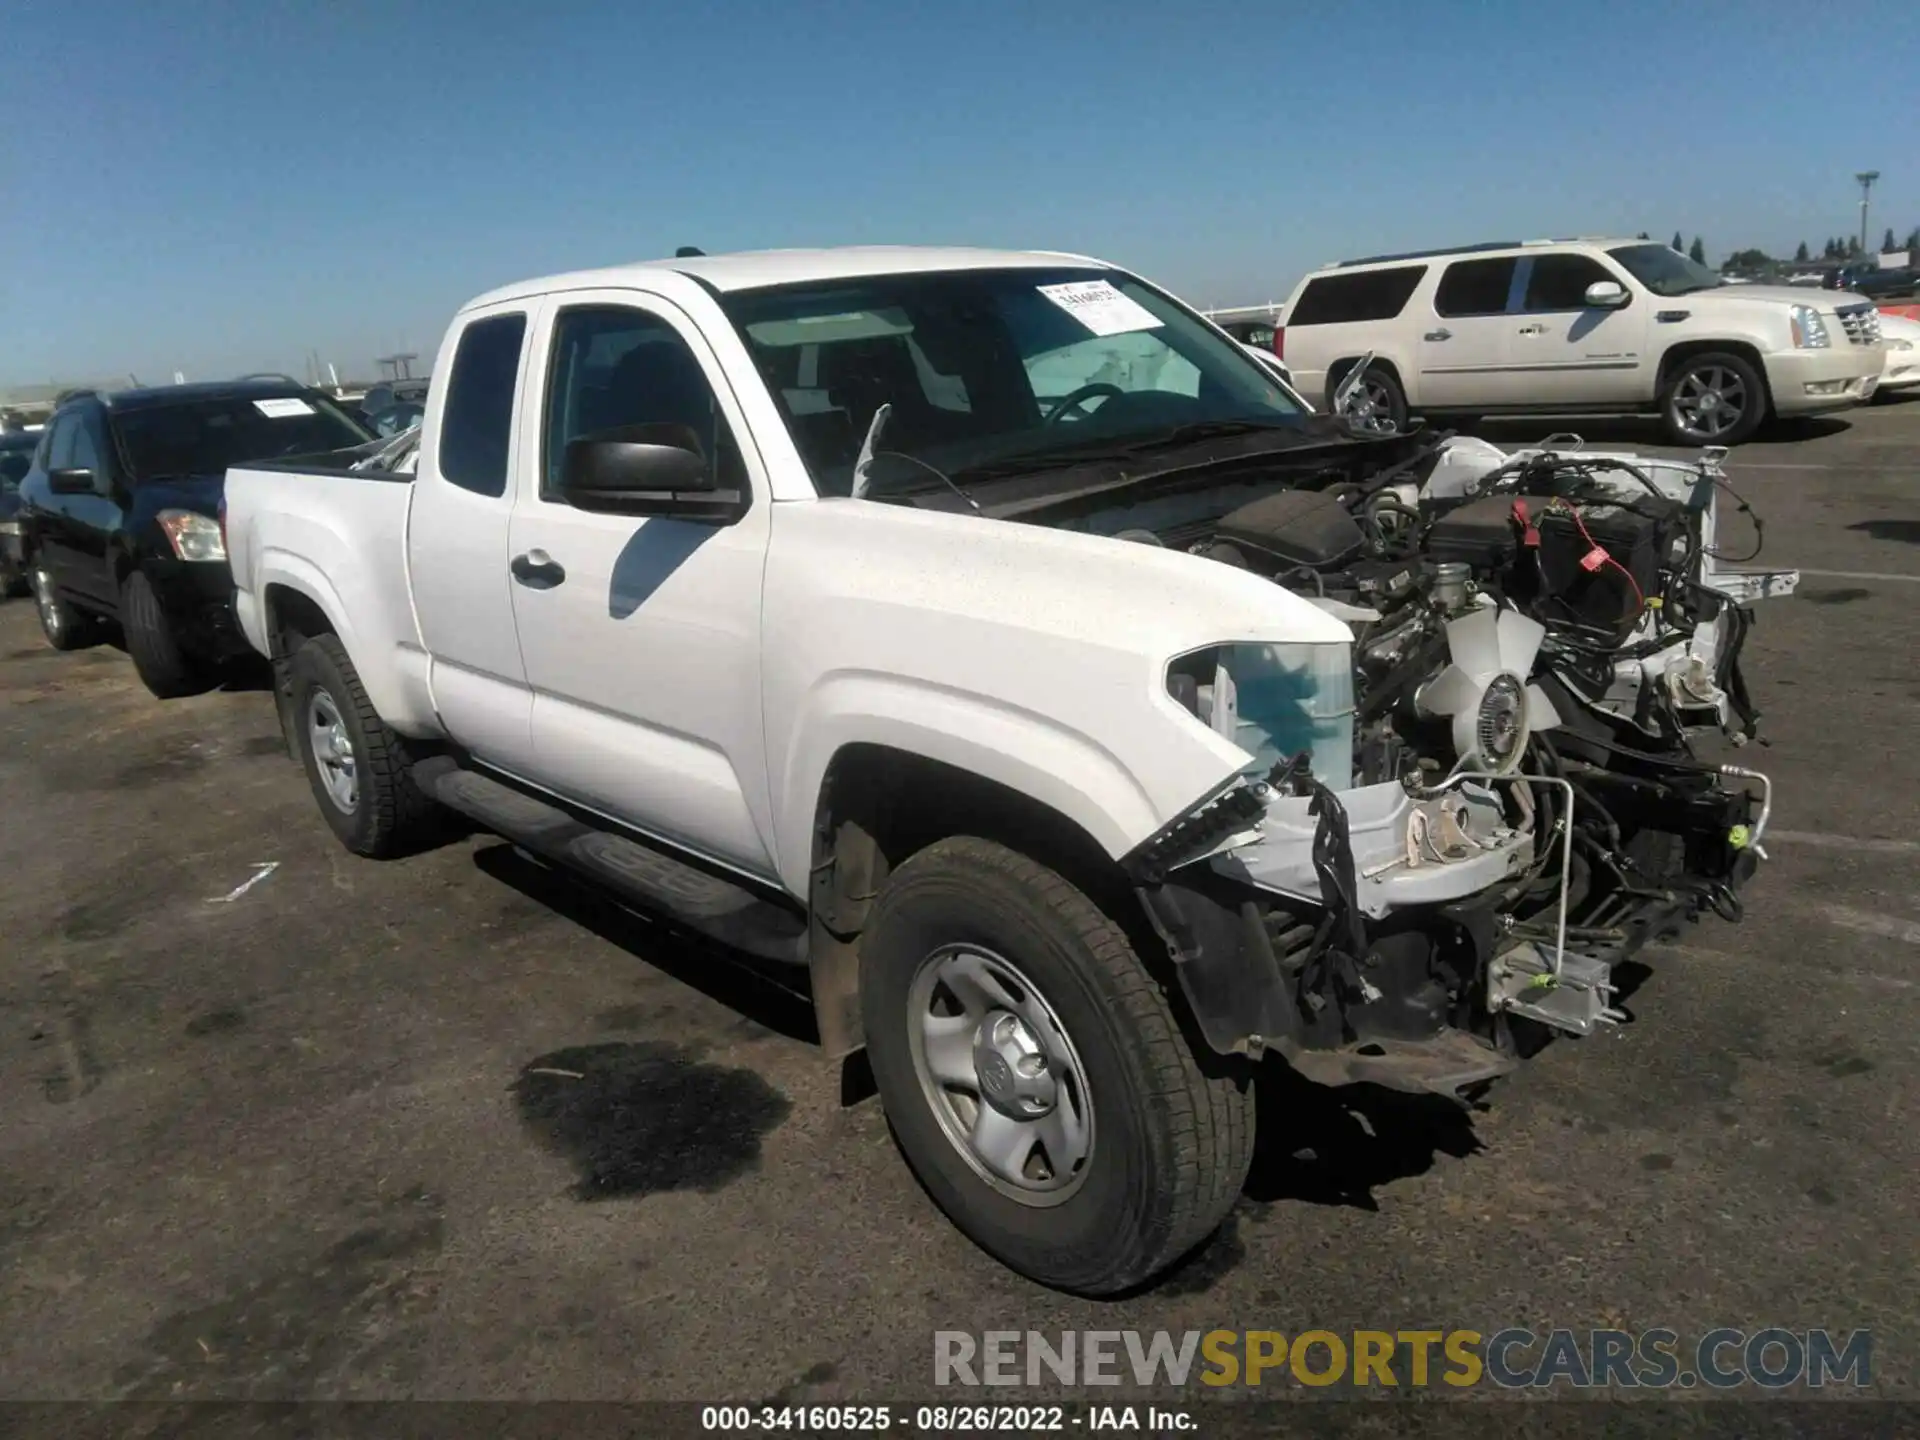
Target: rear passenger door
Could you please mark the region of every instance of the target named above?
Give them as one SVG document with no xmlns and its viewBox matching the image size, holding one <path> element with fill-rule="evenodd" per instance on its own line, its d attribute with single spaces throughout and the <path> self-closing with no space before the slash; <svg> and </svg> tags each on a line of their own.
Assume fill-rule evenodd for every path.
<svg viewBox="0 0 1920 1440">
<path fill-rule="evenodd" d="M 1500 404 L 1526 403 L 1509 370 L 1513 321 L 1508 313 L 1516 281 L 1515 257 L 1455 260 L 1447 265 L 1434 290 L 1431 316 L 1423 317 L 1419 355 L 1419 405 L 1428 408 L 1490 408 Z"/>
<path fill-rule="evenodd" d="M 1511 361 L 1516 383 L 1524 386 L 1531 403 L 1587 404 L 1638 401 L 1651 393 L 1651 385 L 1643 387 L 1642 362 L 1647 336 L 1648 313 L 1624 278 L 1593 257 L 1575 252 L 1544 252 L 1523 258 L 1516 288 L 1521 298 L 1516 316 Z M 1625 306 L 1613 309 L 1588 306 L 1584 298 L 1587 287 L 1602 281 L 1623 285 L 1630 298 Z"/>
<path fill-rule="evenodd" d="M 518 774 L 530 764 L 530 696 L 514 624 L 508 545 L 512 493 L 508 482 L 518 449 L 529 442 L 517 421 L 519 392 L 536 302 L 524 301 L 471 313 L 451 332 L 436 363 L 435 376 L 446 375 L 444 400 L 423 431 L 408 521 L 409 580 L 418 626 L 431 662 L 430 681 L 435 708 L 453 738 L 481 759 Z"/>
</svg>

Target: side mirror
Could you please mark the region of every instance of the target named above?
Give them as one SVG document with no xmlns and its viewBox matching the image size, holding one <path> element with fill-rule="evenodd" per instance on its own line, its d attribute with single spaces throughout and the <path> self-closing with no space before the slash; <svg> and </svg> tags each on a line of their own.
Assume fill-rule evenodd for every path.
<svg viewBox="0 0 1920 1440">
<path fill-rule="evenodd" d="M 669 516 L 731 525 L 745 512 L 745 496 L 737 489 L 721 489 L 701 450 L 699 439 L 690 427 L 670 422 L 619 427 L 595 432 L 571 440 L 565 448 L 559 487 L 562 497 L 581 510 L 637 516 Z"/>
<path fill-rule="evenodd" d="M 1587 307 L 1608 309 L 1624 307 L 1631 297 L 1625 287 L 1615 281 L 1606 280 L 1594 282 L 1586 288 L 1583 299 Z"/>
<path fill-rule="evenodd" d="M 50 492 L 58 494 L 90 494 L 96 491 L 96 474 L 91 468 L 61 468 L 48 472 L 48 481 Z"/>
</svg>

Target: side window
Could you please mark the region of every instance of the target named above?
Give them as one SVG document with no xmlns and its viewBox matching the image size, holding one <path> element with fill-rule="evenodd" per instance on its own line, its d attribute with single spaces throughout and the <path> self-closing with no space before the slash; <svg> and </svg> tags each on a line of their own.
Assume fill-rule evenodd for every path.
<svg viewBox="0 0 1920 1440">
<path fill-rule="evenodd" d="M 1311 280 L 1286 319 L 1288 327 L 1385 320 L 1397 317 L 1425 274 L 1426 266 L 1410 266 L 1348 274 L 1333 273 Z"/>
<path fill-rule="evenodd" d="M 1457 261 L 1447 268 L 1436 290 L 1434 305 L 1437 315 L 1449 318 L 1500 315 L 1506 313 L 1516 262 L 1514 258 Z"/>
<path fill-rule="evenodd" d="M 78 418 L 76 414 L 69 413 L 54 420 L 44 450 L 44 468 L 49 471 L 71 468 Z"/>
<path fill-rule="evenodd" d="M 66 462 L 70 467 L 89 469 L 99 475 L 102 468 L 102 461 L 93 423 L 89 416 L 75 416 L 73 424 L 71 458 Z"/>
<path fill-rule="evenodd" d="M 497 497 L 505 493 L 517 371 L 526 325 L 525 314 L 507 314 L 472 322 L 463 333 L 455 354 L 439 436 L 439 469 L 447 481 L 478 494 Z"/>
<path fill-rule="evenodd" d="M 721 488 L 746 488 L 746 474 L 741 454 L 700 363 L 679 333 L 665 319 L 626 307 L 576 307 L 561 311 L 555 322 L 543 441 L 542 498 L 555 500 L 567 442 L 592 433 L 642 424 L 672 424 L 686 427 L 713 468 Z"/>
<path fill-rule="evenodd" d="M 1524 309 L 1530 312 L 1578 311 L 1589 308 L 1584 298 L 1586 289 L 1596 282 L 1617 280 L 1616 276 L 1590 257 L 1572 253 L 1535 255 L 1525 294 Z"/>
</svg>

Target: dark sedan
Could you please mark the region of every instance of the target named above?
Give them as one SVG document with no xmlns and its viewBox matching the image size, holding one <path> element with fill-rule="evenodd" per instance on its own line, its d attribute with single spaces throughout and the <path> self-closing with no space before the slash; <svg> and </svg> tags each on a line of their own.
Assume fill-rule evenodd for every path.
<svg viewBox="0 0 1920 1440">
<path fill-rule="evenodd" d="M 19 487 L 31 468 L 33 456 L 42 436 L 38 431 L 11 431 L 0 434 L 0 596 L 13 596 L 25 589 L 26 577 L 18 516 L 20 502 Z"/>
<path fill-rule="evenodd" d="M 230 466 L 357 447 L 372 439 L 365 427 L 319 393 L 292 382 L 250 380 L 69 396 L 50 421 L 20 488 L 19 539 L 48 642 L 62 651 L 90 642 L 102 621 L 119 623 L 142 681 L 158 697 L 190 693 L 210 684 L 218 663 L 247 649 L 230 612 L 232 585 L 219 511 L 225 472 Z"/>
</svg>

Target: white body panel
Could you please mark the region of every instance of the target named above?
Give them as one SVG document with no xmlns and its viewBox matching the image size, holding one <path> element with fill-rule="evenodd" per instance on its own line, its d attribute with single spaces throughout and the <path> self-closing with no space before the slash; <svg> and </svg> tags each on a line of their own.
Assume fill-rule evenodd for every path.
<svg viewBox="0 0 1920 1440">
<path fill-rule="evenodd" d="M 371 702 L 397 731 L 418 737 L 440 733 L 427 679 L 428 662 L 414 618 L 403 552 L 413 486 L 393 480 L 310 477 L 284 471 L 236 469 L 226 479 L 227 536 L 238 620 L 250 644 L 263 654 L 272 653 L 265 623 L 268 589 L 280 586 L 310 599 L 327 617 L 359 667 Z"/>
<path fill-rule="evenodd" d="M 1344 642 L 1348 627 L 1305 601 L 1251 574 L 1201 558 L 1098 537 L 849 499 L 777 507 L 766 580 L 763 643 L 766 731 L 778 816 L 781 874 L 789 889 L 801 893 L 819 784 L 837 750 L 857 742 L 888 745 L 948 763 L 1029 794 L 1075 821 L 1116 858 L 1231 778 L 1249 757 L 1179 708 L 1166 692 L 1167 659 L 1223 640 Z"/>
</svg>

